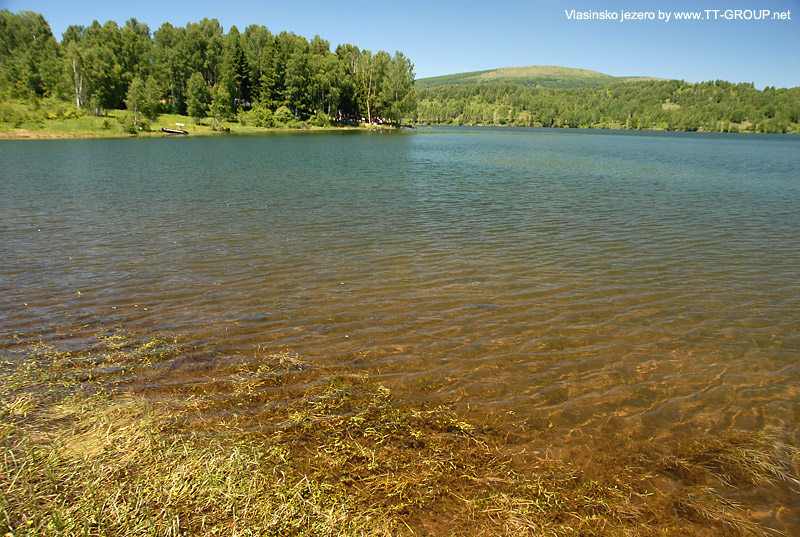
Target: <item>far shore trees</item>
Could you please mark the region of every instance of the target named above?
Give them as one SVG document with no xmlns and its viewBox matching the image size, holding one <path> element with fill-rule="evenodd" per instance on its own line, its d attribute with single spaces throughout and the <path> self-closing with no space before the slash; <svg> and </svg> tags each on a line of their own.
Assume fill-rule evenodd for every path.
<svg viewBox="0 0 800 537">
<path fill-rule="evenodd" d="M 530 87 L 507 82 L 456 84 L 417 89 L 418 103 L 413 117 L 417 123 L 471 125 L 505 125 L 527 127 L 571 127 L 726 132 L 800 132 L 800 88 L 756 90 L 751 83 L 735 84 L 719 80 L 699 83 L 671 80 L 648 80 L 631 82 L 618 82 L 601 87 L 559 88 Z"/>
<path fill-rule="evenodd" d="M 527 86 L 507 81 L 453 84 L 415 89 L 414 65 L 402 52 L 370 51 L 345 42 L 332 49 L 329 41 L 317 35 L 310 39 L 288 32 L 271 33 L 264 25 L 248 25 L 242 33 L 234 26 L 226 34 L 217 19 L 205 19 L 178 27 L 165 22 L 156 31 L 132 18 L 121 26 L 113 21 L 69 26 L 58 42 L 43 16 L 33 12 L 0 10 L 0 121 L 22 124 L 25 114 L 15 111 L 13 101 L 23 101 L 39 110 L 43 102 L 54 104 L 56 117 L 90 114 L 103 115 L 112 110 L 127 109 L 138 125 L 140 116 L 152 122 L 152 113 L 188 114 L 198 123 L 211 113 L 215 121 L 242 118 L 253 126 L 277 123 L 289 125 L 365 122 L 403 122 L 558 127 L 574 127 L 733 132 L 800 132 L 800 88 L 759 90 L 748 83 L 735 84 L 719 80 L 697 83 L 674 80 L 647 80 L 611 83 L 600 87 L 559 88 Z M 51 112 L 36 112 L 40 118 Z"/>
<path fill-rule="evenodd" d="M 258 117 L 266 117 L 264 109 L 274 115 L 281 106 L 291 111 L 294 121 L 321 121 L 322 117 L 344 122 L 380 117 L 399 122 L 403 116 L 412 113 L 415 104 L 413 64 L 398 51 L 393 57 L 383 51 L 373 53 L 350 44 L 338 45 L 333 53 L 329 41 L 317 35 L 310 40 L 290 32 L 271 33 L 265 26 L 249 25 L 242 34 L 233 26 L 226 35 L 217 19 L 205 19 L 179 28 L 165 22 L 153 34 L 148 26 L 131 18 L 121 27 L 114 21 L 69 26 L 58 43 L 44 17 L 28 10 L 15 14 L 3 9 L 0 13 L 0 99 L 31 99 L 52 98 L 71 101 L 78 113 L 102 114 L 109 110 L 128 109 L 136 118 L 147 117 L 149 103 L 155 98 L 161 111 L 189 115 L 198 121 L 209 114 L 220 120 L 248 111 L 259 103 Z"/>
</svg>

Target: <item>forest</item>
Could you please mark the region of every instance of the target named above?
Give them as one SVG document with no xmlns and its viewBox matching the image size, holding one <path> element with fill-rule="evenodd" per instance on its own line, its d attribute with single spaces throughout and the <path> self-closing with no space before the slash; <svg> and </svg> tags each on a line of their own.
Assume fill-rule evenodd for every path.
<svg viewBox="0 0 800 537">
<path fill-rule="evenodd" d="M 104 115 L 109 111 L 126 109 L 139 130 L 161 113 L 186 114 L 198 121 L 210 116 L 217 121 L 232 120 L 267 127 L 279 122 L 297 120 L 323 124 L 335 121 L 347 123 L 378 118 L 399 123 L 415 106 L 413 63 L 401 53 L 373 52 L 344 43 L 331 52 L 330 43 L 317 35 L 310 40 L 290 32 L 271 33 L 265 26 L 252 24 L 240 32 L 234 25 L 225 34 L 217 19 L 205 19 L 179 28 L 164 22 L 156 31 L 132 18 L 121 27 L 114 21 L 69 27 L 58 42 L 44 16 L 27 10 L 15 14 L 3 9 L 0 13 L 0 104 L 0 121 L 18 121 L 12 102 L 35 103 L 37 111 L 41 102 L 71 102 L 71 108 L 61 107 L 49 117 L 83 114 Z"/>
<path fill-rule="evenodd" d="M 789 89 L 766 88 L 758 91 L 751 83 L 735 84 L 723 81 L 696 83 L 674 80 L 626 81 L 590 88 L 545 88 L 498 82 L 452 85 L 417 89 L 418 104 L 414 116 L 415 122 L 427 124 L 488 125 L 672 130 L 679 131 L 800 133 L 800 87 Z"/>
<path fill-rule="evenodd" d="M 316 34 L 311 40 L 284 30 L 275 35 L 262 25 L 252 24 L 241 32 L 234 25 L 226 34 L 217 19 L 207 19 L 178 28 L 165 22 L 153 33 L 147 25 L 130 18 L 121 28 L 115 21 L 68 27 L 59 43 L 42 15 L 29 11 L 14 13 L 0 10 L 0 122 L 17 128 L 29 124 L 43 125 L 45 119 L 115 115 L 129 133 L 145 130 L 161 114 L 178 114 L 193 117 L 196 124 L 209 120 L 218 131 L 225 121 L 251 127 L 351 125 L 361 122 L 478 125 L 676 130 L 681 131 L 800 133 L 800 88 L 757 90 L 752 83 L 732 83 L 719 80 L 699 83 L 656 79 L 613 82 L 586 87 L 545 87 L 501 80 L 415 88 L 414 66 L 404 53 L 362 50 L 351 44 L 339 44 L 332 53 L 330 43 Z"/>
</svg>

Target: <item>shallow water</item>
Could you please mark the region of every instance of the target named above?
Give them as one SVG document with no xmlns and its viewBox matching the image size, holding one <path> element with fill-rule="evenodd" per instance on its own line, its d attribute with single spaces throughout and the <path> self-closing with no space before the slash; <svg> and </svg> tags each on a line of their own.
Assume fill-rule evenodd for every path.
<svg viewBox="0 0 800 537">
<path fill-rule="evenodd" d="M 0 353 L 7 357 L 15 336 L 36 334 L 64 349 L 85 344 L 83 333 L 62 327 L 122 328 L 142 333 L 179 334 L 220 356 L 287 349 L 321 365 L 345 365 L 396 388 L 402 398 L 450 401 L 474 416 L 499 416 L 525 431 L 543 431 L 571 442 L 609 432 L 653 440 L 679 432 L 775 429 L 796 436 L 800 415 L 800 146 L 799 137 L 517 129 L 438 129 L 396 133 L 296 133 L 249 137 L 99 140 L 0 141 L 0 305 Z"/>
</svg>

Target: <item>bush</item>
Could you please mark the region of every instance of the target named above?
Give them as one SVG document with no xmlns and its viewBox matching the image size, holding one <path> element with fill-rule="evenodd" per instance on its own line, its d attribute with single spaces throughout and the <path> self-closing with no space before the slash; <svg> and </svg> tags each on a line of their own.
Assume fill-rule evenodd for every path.
<svg viewBox="0 0 800 537">
<path fill-rule="evenodd" d="M 149 122 L 145 119 L 140 119 L 138 123 L 135 121 L 133 115 L 128 113 L 122 113 L 118 116 L 118 120 L 124 131 L 130 134 L 137 134 L 141 130 L 149 130 Z"/>
<path fill-rule="evenodd" d="M 75 106 L 75 103 L 70 103 L 62 101 L 49 100 L 43 107 L 46 119 L 67 119 L 80 117 L 82 115 L 80 110 Z"/>
<path fill-rule="evenodd" d="M 56 112 L 60 118 L 65 119 L 78 118 L 84 115 L 82 111 L 75 106 L 66 103 L 61 106 L 56 108 Z"/>
<path fill-rule="evenodd" d="M 319 112 L 313 116 L 310 120 L 310 124 L 314 126 L 321 127 L 325 127 L 330 126 L 331 122 L 329 117 L 326 113 Z"/>
<path fill-rule="evenodd" d="M 239 114 L 239 121 L 242 126 L 250 126 L 262 128 L 275 127 L 275 117 L 271 110 L 264 104 L 257 102 L 251 110 L 246 112 L 242 111 Z"/>
<path fill-rule="evenodd" d="M 0 122 L 7 123 L 5 122 L 12 123 L 14 118 L 16 117 L 16 113 L 12 104 L 5 102 L 0 102 Z"/>
<path fill-rule="evenodd" d="M 36 119 L 36 117 L 32 118 L 27 106 L 16 102 L 7 102 L 3 103 L 0 103 L 0 122 L 13 124 L 13 128 L 21 128 L 23 124 Z"/>
<path fill-rule="evenodd" d="M 274 116 L 277 121 L 282 123 L 286 123 L 294 119 L 294 116 L 287 106 L 280 106 L 275 112 Z"/>
<path fill-rule="evenodd" d="M 292 119 L 292 120 L 287 123 L 286 122 L 286 127 L 292 129 L 307 129 L 310 127 L 309 126 L 308 122 L 303 121 L 296 119 Z"/>
</svg>

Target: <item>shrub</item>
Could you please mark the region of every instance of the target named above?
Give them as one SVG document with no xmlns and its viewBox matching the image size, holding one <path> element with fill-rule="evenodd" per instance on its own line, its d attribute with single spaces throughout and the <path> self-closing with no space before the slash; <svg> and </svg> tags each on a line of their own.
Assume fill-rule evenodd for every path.
<svg viewBox="0 0 800 537">
<path fill-rule="evenodd" d="M 292 129 L 308 129 L 309 127 L 308 122 L 302 121 L 297 119 L 293 119 L 286 123 L 286 127 Z"/>
<path fill-rule="evenodd" d="M 21 128 L 23 124 L 31 120 L 31 117 L 26 106 L 23 105 L 16 102 L 7 102 L 3 103 L 0 103 L 0 122 L 11 123 L 14 128 Z"/>
<path fill-rule="evenodd" d="M 271 110 L 264 104 L 257 102 L 250 111 L 245 112 L 243 111 L 239 113 L 239 121 L 244 126 L 250 126 L 262 128 L 275 127 L 275 117 Z"/>
<path fill-rule="evenodd" d="M 310 124 L 314 126 L 321 127 L 325 127 L 330 125 L 331 123 L 330 119 L 328 115 L 322 112 L 319 112 L 313 116 L 310 120 Z"/>
<path fill-rule="evenodd" d="M 134 119 L 133 115 L 126 113 L 122 113 L 118 116 L 118 120 L 122 127 L 124 131 L 133 134 L 137 134 L 139 129 Z"/>
<path fill-rule="evenodd" d="M 280 106 L 275 112 L 274 116 L 277 121 L 282 123 L 286 123 L 294 119 L 294 116 L 287 106 Z"/>
<path fill-rule="evenodd" d="M 76 107 L 74 108 L 70 106 L 64 110 L 62 117 L 65 119 L 74 118 L 78 118 L 84 115 L 81 110 Z"/>
</svg>

